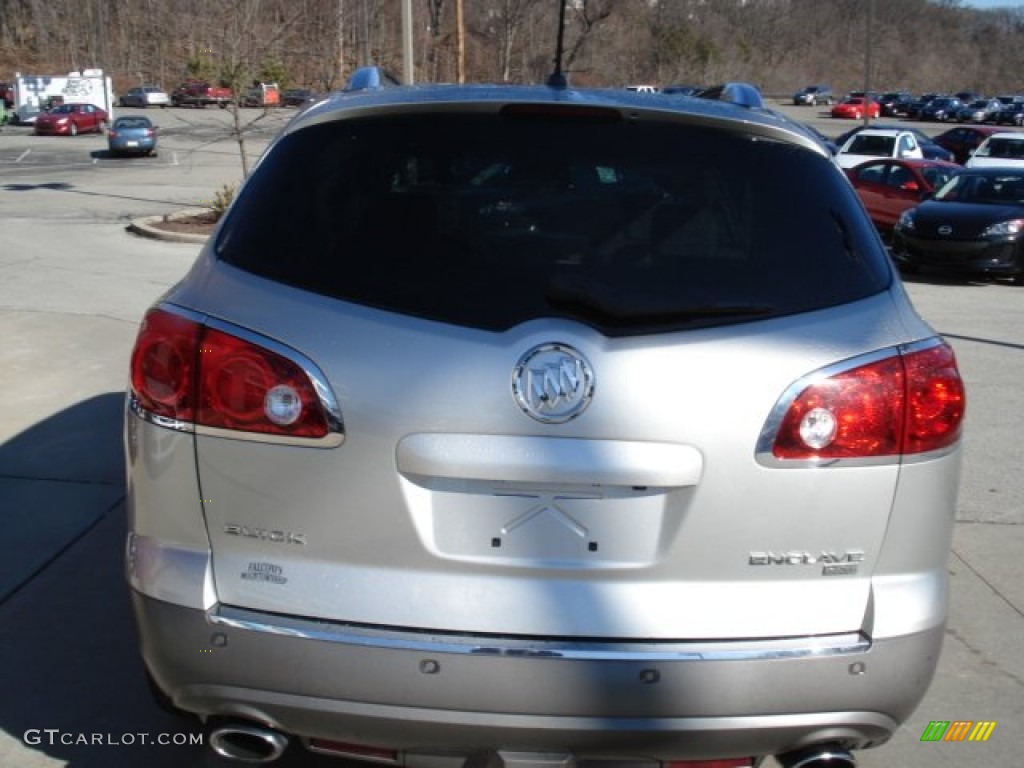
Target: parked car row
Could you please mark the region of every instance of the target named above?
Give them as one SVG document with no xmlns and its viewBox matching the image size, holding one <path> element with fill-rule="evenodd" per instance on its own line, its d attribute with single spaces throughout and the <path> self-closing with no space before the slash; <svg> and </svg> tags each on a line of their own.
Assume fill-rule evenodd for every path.
<svg viewBox="0 0 1024 768">
<path fill-rule="evenodd" d="M 891 244 L 890 254 L 901 269 L 908 272 L 932 266 L 976 276 L 1007 277 L 1020 286 L 1024 283 L 1024 134 L 986 126 L 960 126 L 933 138 L 938 146 L 955 152 L 950 160 L 925 158 L 914 135 L 905 128 L 860 128 L 840 137 L 835 161 L 846 173 L 881 237 Z"/>
<path fill-rule="evenodd" d="M 1008 95 L 985 97 L 966 91 L 955 94 L 927 93 L 917 97 L 906 91 L 896 90 L 882 93 L 855 91 L 837 100 L 828 86 L 811 85 L 793 94 L 794 105 L 834 105 L 830 115 L 835 118 L 860 119 L 867 113 L 872 117 L 903 117 L 925 121 L 1024 125 L 1024 95 Z"/>
<path fill-rule="evenodd" d="M 140 108 L 155 107 L 165 108 L 169 106 L 182 107 L 228 106 L 234 99 L 231 89 L 217 86 L 202 80 L 188 80 L 176 87 L 170 94 L 155 85 L 143 85 L 130 88 L 118 99 L 119 106 Z M 272 107 L 276 106 L 301 107 L 320 99 L 320 94 L 310 89 L 289 89 L 281 91 L 276 84 L 256 82 L 242 97 L 241 105 L 248 107 Z"/>
</svg>

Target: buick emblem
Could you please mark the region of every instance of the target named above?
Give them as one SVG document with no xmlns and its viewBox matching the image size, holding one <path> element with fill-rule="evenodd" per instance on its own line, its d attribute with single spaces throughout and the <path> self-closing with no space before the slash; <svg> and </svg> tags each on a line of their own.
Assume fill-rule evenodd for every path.
<svg viewBox="0 0 1024 768">
<path fill-rule="evenodd" d="M 945 236 L 952 234 L 953 230 L 951 225 L 945 224 L 947 225 L 941 225 L 937 230 L 938 234 Z"/>
<path fill-rule="evenodd" d="M 534 347 L 522 356 L 513 370 L 512 387 L 514 398 L 521 409 L 532 418 L 545 423 L 561 423 L 573 419 L 586 409 L 592 398 L 594 387 L 594 377 L 591 367 L 581 353 L 569 346 L 558 343 L 549 343 Z"/>
</svg>

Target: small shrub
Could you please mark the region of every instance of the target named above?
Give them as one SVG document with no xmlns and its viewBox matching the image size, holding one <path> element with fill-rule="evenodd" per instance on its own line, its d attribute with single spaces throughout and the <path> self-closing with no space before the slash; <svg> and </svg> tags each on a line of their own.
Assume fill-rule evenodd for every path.
<svg viewBox="0 0 1024 768">
<path fill-rule="evenodd" d="M 224 184 L 216 193 L 212 202 L 211 207 L 214 214 L 215 220 L 219 220 L 224 214 L 232 203 L 236 190 L 235 186 Z"/>
</svg>

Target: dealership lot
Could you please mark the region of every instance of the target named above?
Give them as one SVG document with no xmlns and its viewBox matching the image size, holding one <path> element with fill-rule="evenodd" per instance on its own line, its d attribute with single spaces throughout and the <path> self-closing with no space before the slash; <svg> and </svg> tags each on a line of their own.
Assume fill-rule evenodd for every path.
<svg viewBox="0 0 1024 768">
<path fill-rule="evenodd" d="M 142 677 L 120 569 L 123 496 L 120 415 L 129 349 L 142 311 L 191 265 L 197 246 L 140 239 L 124 231 L 129 219 L 203 206 L 222 185 L 236 182 L 241 173 L 237 145 L 227 129 L 228 110 L 148 110 L 163 131 L 159 158 L 110 159 L 103 136 L 34 137 L 21 127 L 0 132 L 0 225 L 5 229 L 0 255 L 0 378 L 6 396 L 0 403 L 0 633 L 0 685 L 8 694 L 0 708 L 0 764 L 7 766 L 214 765 L 204 749 L 178 736 L 199 733 L 193 722 L 169 718 L 151 703 Z M 919 311 L 954 345 L 969 390 L 965 461 L 953 555 L 950 560 L 952 616 L 939 673 L 926 700 L 890 746 L 858 754 L 861 766 L 1012 765 L 1024 743 L 1024 661 L 1017 649 L 1024 625 L 1024 481 L 1019 470 L 1024 407 L 1024 289 L 1002 284 L 951 281 L 929 276 L 906 284 Z M 985 744 L 920 743 L 922 732 L 934 720 L 997 721 L 997 727 Z M 246 141 L 254 157 L 293 113 L 281 110 L 255 123 Z M 792 112 L 832 135 L 848 128 L 805 107 Z M 335 765 L 339 763 L 298 753 L 284 764 Z"/>
</svg>

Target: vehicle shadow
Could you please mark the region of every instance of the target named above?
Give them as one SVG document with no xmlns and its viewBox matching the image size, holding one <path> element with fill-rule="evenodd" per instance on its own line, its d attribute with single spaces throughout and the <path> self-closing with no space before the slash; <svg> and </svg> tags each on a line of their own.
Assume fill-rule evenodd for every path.
<svg viewBox="0 0 1024 768">
<path fill-rule="evenodd" d="M 903 283 L 914 283 L 936 285 L 982 287 L 1009 283 L 1006 279 L 994 278 L 979 278 L 938 270 L 921 269 L 915 272 L 898 271 Z"/>
<path fill-rule="evenodd" d="M 0 445 L 0 530 L 4 532 L 0 553 L 6 561 L 19 556 L 6 550 L 22 526 L 49 537 L 49 557 L 27 571 L 7 593 L 0 591 L 0 701 L 0 763 L 7 768 L 38 766 L 49 758 L 73 768 L 160 768 L 232 765 L 204 746 L 203 728 L 196 718 L 176 716 L 159 708 L 151 698 L 138 648 L 123 566 L 125 515 L 121 435 L 123 394 L 111 392 L 84 400 L 40 422 Z M 296 745 L 276 765 L 312 768 L 344 766 L 346 762 L 309 754 Z M 20 518 L 10 512 L 27 504 L 29 498 L 33 514 Z"/>
<path fill-rule="evenodd" d="M 40 184 L 17 183 L 8 183 L 0 186 L 2 190 L 12 192 L 56 191 L 95 197 L 100 197 L 158 204 L 177 207 L 191 207 L 200 208 L 204 206 L 184 204 L 177 201 L 166 199 L 157 199 L 90 191 L 75 188 L 74 185 L 63 182 L 45 182 Z M 103 150 L 92 153 L 98 156 L 100 152 L 108 152 Z M 157 160 L 154 156 L 153 161 Z"/>
</svg>

